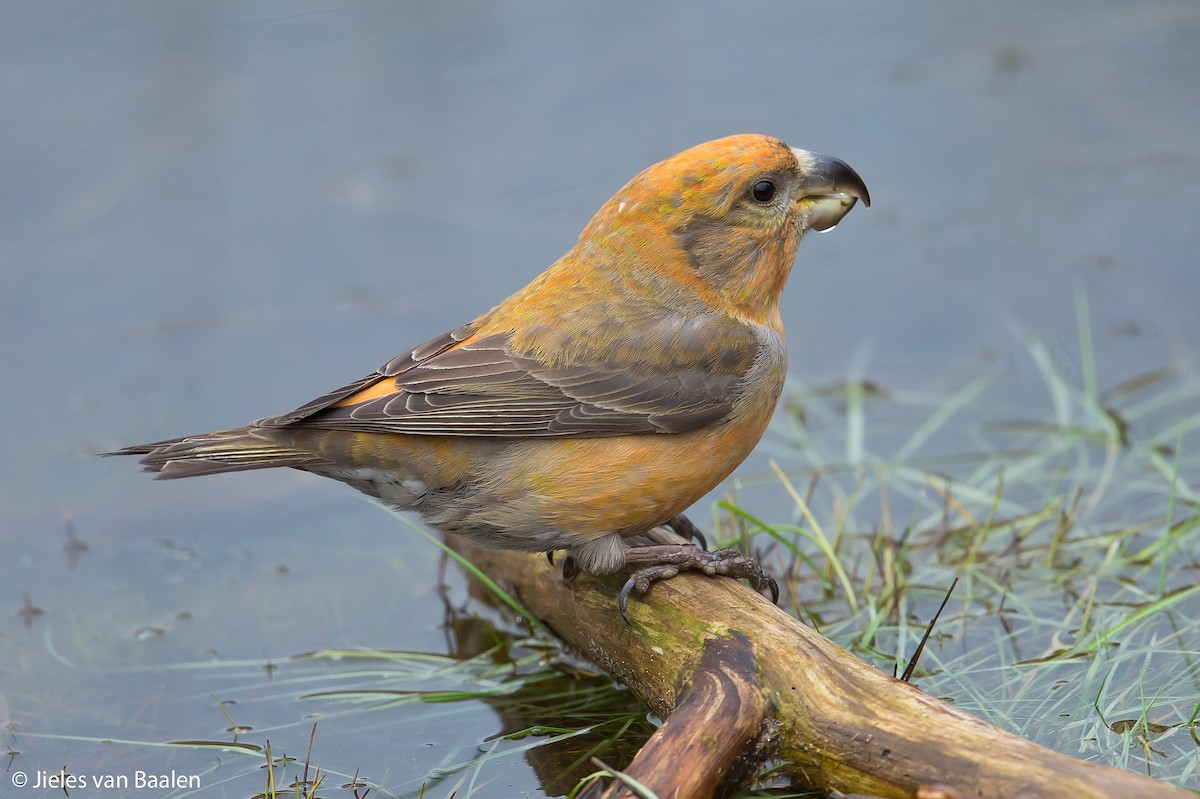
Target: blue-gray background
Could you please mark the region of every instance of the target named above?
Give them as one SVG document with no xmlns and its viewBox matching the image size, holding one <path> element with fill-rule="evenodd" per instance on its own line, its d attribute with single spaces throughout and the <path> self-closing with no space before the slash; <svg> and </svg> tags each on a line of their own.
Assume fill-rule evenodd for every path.
<svg viewBox="0 0 1200 799">
<path fill-rule="evenodd" d="M 330 645 L 444 651 L 432 547 L 342 486 L 288 471 L 153 485 L 131 463 L 92 457 L 115 446 L 222 427 L 290 408 L 383 363 L 402 348 L 468 320 L 529 280 L 571 245 L 592 212 L 639 169 L 682 148 L 732 132 L 761 132 L 846 159 L 866 180 L 876 204 L 853 212 L 835 232 L 806 240 L 784 302 L 794 375 L 807 382 L 833 382 L 853 370 L 888 385 L 952 388 L 999 367 L 993 401 L 1019 410 L 1047 402 L 1019 330 L 1046 340 L 1067 371 L 1077 370 L 1076 295 L 1086 297 L 1103 386 L 1194 357 L 1200 345 L 1200 15 L 1194 2 L 815 3 L 673 4 L 226 2 L 114 3 L 9 0 L 0 7 L 0 719 L 16 723 L 16 768 L 54 768 L 95 758 L 97 745 L 34 737 L 34 732 L 152 740 L 221 736 L 228 723 L 213 703 L 146 717 L 144 704 L 207 688 L 185 676 L 97 689 L 108 669 L 216 659 L 275 658 Z M 163 765 L 162 755 L 135 748 L 111 758 L 110 771 Z M 535 791 L 533 777 L 516 768 L 498 778 L 497 793 Z M 63 551 L 66 512 L 89 549 L 74 564 Z M 364 767 L 394 755 L 359 744 Z M 43 615 L 19 617 L 24 590 Z M 391 764 L 393 783 L 403 782 L 406 754 Z M 475 722 L 472 741 L 495 731 Z"/>
</svg>

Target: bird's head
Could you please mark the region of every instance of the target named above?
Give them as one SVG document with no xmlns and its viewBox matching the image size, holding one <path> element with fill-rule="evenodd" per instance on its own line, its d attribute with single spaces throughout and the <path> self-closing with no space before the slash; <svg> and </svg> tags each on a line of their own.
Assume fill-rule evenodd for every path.
<svg viewBox="0 0 1200 799">
<path fill-rule="evenodd" d="M 643 253 L 652 239 L 660 256 L 646 266 L 673 271 L 671 278 L 693 283 L 692 277 L 717 295 L 731 309 L 763 322 L 777 315 L 779 296 L 793 263 L 800 238 L 807 230 L 829 231 L 860 200 L 870 205 L 868 189 L 855 171 L 839 159 L 791 147 L 776 138 L 744 133 L 695 146 L 648 168 L 636 176 L 601 209 L 580 238 L 629 239 Z M 661 250 L 665 246 L 683 254 L 682 263 Z"/>
</svg>

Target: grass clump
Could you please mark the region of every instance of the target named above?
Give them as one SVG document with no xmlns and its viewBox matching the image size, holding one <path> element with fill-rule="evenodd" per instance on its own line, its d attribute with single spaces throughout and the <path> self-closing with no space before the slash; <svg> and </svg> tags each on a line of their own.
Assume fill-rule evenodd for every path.
<svg viewBox="0 0 1200 799">
<path fill-rule="evenodd" d="M 905 666 L 953 579 L 960 581 L 925 650 L 913 678 L 924 689 L 1025 737 L 1079 757 L 1135 770 L 1184 787 L 1196 787 L 1200 693 L 1200 382 L 1186 366 L 1149 373 L 1101 392 L 1085 338 L 1081 385 L 1072 384 L 1037 341 L 1028 347 L 1051 396 L 1050 418 L 1012 418 L 1008 409 L 987 406 L 986 383 L 977 382 L 946 398 L 861 382 L 803 391 L 790 403 L 787 421 L 799 447 L 790 453 L 777 447 L 770 477 L 780 483 L 794 504 L 790 520 L 769 523 L 740 510 L 732 499 L 719 504 L 714 519 L 726 542 L 747 538 L 768 562 L 782 563 L 792 609 L 829 637 L 893 674 Z"/>
</svg>

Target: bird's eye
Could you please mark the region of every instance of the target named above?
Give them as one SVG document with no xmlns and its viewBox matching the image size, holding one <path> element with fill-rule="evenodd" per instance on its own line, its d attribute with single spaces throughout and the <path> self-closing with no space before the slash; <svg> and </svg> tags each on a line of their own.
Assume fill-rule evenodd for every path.
<svg viewBox="0 0 1200 799">
<path fill-rule="evenodd" d="M 776 186 L 774 182 L 770 180 L 764 179 L 756 182 L 752 187 L 751 194 L 754 200 L 765 203 L 771 201 L 774 197 L 776 193 Z"/>
</svg>

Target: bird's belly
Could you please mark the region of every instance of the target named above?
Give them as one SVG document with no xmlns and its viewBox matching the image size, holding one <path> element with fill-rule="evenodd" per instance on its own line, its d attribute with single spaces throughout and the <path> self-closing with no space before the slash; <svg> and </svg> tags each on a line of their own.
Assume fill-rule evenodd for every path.
<svg viewBox="0 0 1200 799">
<path fill-rule="evenodd" d="M 549 526 L 560 531 L 589 538 L 614 532 L 630 535 L 641 533 L 683 511 L 712 489 L 742 462 L 758 438 L 747 441 L 720 428 L 680 434 L 574 440 L 548 454 L 527 446 L 526 467 L 522 472 L 526 498 L 517 500 L 512 510 L 520 513 L 531 511 Z"/>
<path fill-rule="evenodd" d="M 686 433 L 519 439 L 416 436 L 325 431 L 304 441 L 293 438 L 293 443 L 327 458 L 329 463 L 310 470 L 337 479 L 397 507 L 419 511 L 431 526 L 450 533 L 466 534 L 494 546 L 534 550 L 565 548 L 615 532 L 628 536 L 644 532 L 683 511 L 718 484 L 743 461 L 763 434 L 769 415 L 760 413 Z"/>
<path fill-rule="evenodd" d="M 465 532 L 498 546 L 538 550 L 568 547 L 615 532 L 626 536 L 642 533 L 683 511 L 716 486 L 745 459 L 762 434 L 765 418 L 751 427 L 731 423 L 679 434 L 654 434 L 600 438 L 528 439 L 511 443 L 479 472 L 471 490 L 442 498 L 431 495 L 422 510 L 430 524 L 454 532 Z"/>
</svg>

